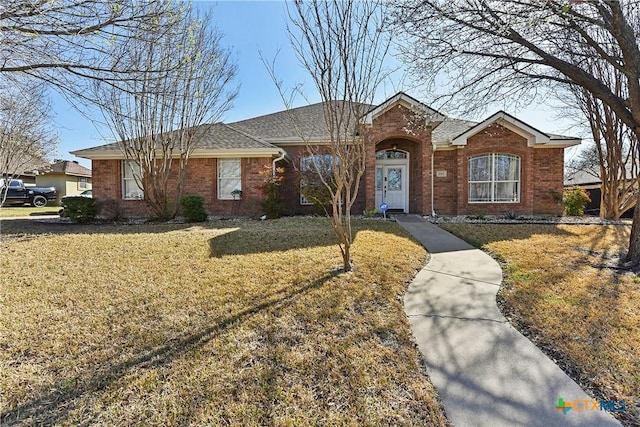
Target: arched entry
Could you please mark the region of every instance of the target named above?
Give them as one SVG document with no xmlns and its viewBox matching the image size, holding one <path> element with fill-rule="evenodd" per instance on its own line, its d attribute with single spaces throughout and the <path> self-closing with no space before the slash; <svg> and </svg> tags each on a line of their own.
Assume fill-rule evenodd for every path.
<svg viewBox="0 0 640 427">
<path fill-rule="evenodd" d="M 409 153 L 405 151 L 396 149 L 388 149 L 376 152 L 375 196 L 377 208 L 381 203 L 385 202 L 390 210 L 400 210 L 408 214 L 409 208 Z"/>
</svg>

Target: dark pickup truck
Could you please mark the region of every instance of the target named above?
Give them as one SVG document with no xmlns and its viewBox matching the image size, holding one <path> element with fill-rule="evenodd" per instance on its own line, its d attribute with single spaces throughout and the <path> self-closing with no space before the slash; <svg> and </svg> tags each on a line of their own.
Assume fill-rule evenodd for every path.
<svg viewBox="0 0 640 427">
<path fill-rule="evenodd" d="M 46 206 L 49 200 L 55 200 L 57 197 L 57 193 L 54 187 L 43 188 L 37 187 L 26 187 L 22 181 L 18 179 L 10 179 L 7 187 L 6 184 L 7 180 L 3 179 L 0 179 L 0 201 L 4 205 L 23 205 L 28 203 L 35 207 L 42 207 Z"/>
</svg>

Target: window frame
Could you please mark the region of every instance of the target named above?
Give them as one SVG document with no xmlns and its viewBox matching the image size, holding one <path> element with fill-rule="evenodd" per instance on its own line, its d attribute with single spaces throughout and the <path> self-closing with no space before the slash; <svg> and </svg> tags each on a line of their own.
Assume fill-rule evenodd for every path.
<svg viewBox="0 0 640 427">
<path fill-rule="evenodd" d="M 86 177 L 78 177 L 77 184 L 77 189 L 80 190 L 86 190 L 88 186 L 88 178 Z"/>
<path fill-rule="evenodd" d="M 242 191 L 242 158 L 218 158 L 217 161 L 217 200 L 238 200 L 237 196 L 234 198 L 231 192 L 223 195 L 221 191 L 223 187 L 221 184 L 224 180 L 229 181 L 237 180 L 238 185 L 233 191 L 237 190 Z M 221 176 L 221 172 L 225 169 L 221 167 L 221 163 L 230 162 L 237 162 L 237 168 L 234 167 L 233 170 L 238 170 L 238 175 Z"/>
<path fill-rule="evenodd" d="M 468 204 L 506 203 L 504 204 L 516 204 L 521 202 L 522 162 L 520 156 L 507 153 L 487 153 L 468 157 L 468 198 Z M 496 169 L 497 158 L 505 157 L 510 159 L 510 161 L 517 161 L 517 180 L 497 180 L 496 177 L 497 174 Z M 472 174 L 472 161 L 487 157 L 490 159 L 489 168 L 489 180 L 471 180 Z M 497 184 L 515 184 L 516 186 L 516 195 L 515 199 L 507 200 L 499 200 L 497 197 Z M 472 185 L 477 185 L 480 184 L 489 184 L 489 189 L 490 200 L 471 200 L 472 190 L 471 192 Z"/>
<path fill-rule="evenodd" d="M 299 165 L 301 173 L 318 173 L 314 165 L 316 163 L 322 163 L 319 165 L 327 168 L 326 173 L 329 174 L 333 172 L 333 155 L 329 153 L 323 154 L 311 154 L 300 157 Z M 303 206 L 307 206 L 314 205 L 314 203 L 306 198 L 303 194 L 304 180 L 300 177 L 299 188 L 299 193 L 300 197 L 299 204 Z"/>
<path fill-rule="evenodd" d="M 144 190 L 135 179 L 135 172 L 142 174 L 142 169 L 140 164 L 135 160 L 129 159 L 125 159 L 121 161 L 121 180 L 122 200 L 144 200 Z M 133 182 L 139 191 L 142 197 L 127 197 L 127 187 L 126 182 Z M 131 172 L 131 176 L 127 178 L 126 174 L 127 166 Z M 137 171 L 134 170 L 129 164 L 135 164 L 137 168 Z M 142 179 L 141 175 L 139 178 Z"/>
</svg>

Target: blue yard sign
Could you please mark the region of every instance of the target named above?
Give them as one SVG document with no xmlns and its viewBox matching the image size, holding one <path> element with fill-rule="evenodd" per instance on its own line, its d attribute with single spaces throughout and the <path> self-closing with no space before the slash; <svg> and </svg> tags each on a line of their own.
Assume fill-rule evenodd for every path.
<svg viewBox="0 0 640 427">
<path fill-rule="evenodd" d="M 383 214 L 383 216 L 386 220 L 386 211 L 388 210 L 388 206 L 385 202 L 381 203 L 379 207 Z"/>
</svg>

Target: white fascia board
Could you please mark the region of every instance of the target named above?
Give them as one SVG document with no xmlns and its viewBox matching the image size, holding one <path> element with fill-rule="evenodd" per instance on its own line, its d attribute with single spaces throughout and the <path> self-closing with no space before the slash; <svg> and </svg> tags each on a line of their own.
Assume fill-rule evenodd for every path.
<svg viewBox="0 0 640 427">
<path fill-rule="evenodd" d="M 197 149 L 191 152 L 190 158 L 245 158 L 270 157 L 281 154 L 282 150 L 276 148 L 270 149 L 267 148 L 263 149 Z M 120 160 L 125 159 L 125 154 L 119 151 L 109 150 L 102 151 L 94 150 L 79 150 L 70 153 L 78 157 L 93 160 Z M 159 152 L 157 157 L 161 157 L 161 152 Z M 180 157 L 175 154 L 174 158 Z"/>
<path fill-rule="evenodd" d="M 207 149 L 194 150 L 190 156 L 190 158 L 247 158 L 266 157 L 270 157 L 281 154 L 281 150 L 275 148 L 273 149 L 229 149 L 205 150 Z"/>
<path fill-rule="evenodd" d="M 551 139 L 548 143 L 544 144 L 534 145 L 534 148 L 567 148 L 573 146 L 580 145 L 583 141 L 580 139 L 563 139 L 565 140 Z"/>
</svg>

